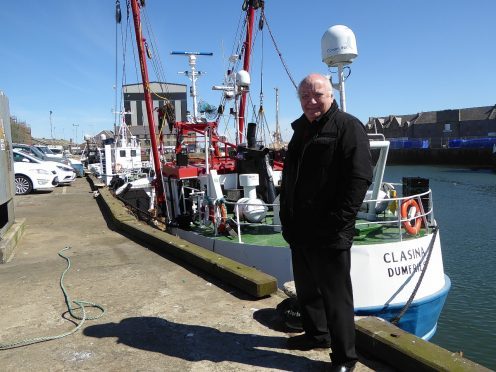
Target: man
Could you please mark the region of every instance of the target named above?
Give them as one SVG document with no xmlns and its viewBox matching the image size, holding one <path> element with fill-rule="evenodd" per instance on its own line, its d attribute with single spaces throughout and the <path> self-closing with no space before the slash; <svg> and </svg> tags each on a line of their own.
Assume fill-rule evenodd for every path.
<svg viewBox="0 0 496 372">
<path fill-rule="evenodd" d="M 288 346 L 293 349 L 307 350 L 315 348 L 332 347 L 332 371 L 351 371 L 356 362 L 353 296 L 350 274 L 350 249 L 353 242 L 355 219 L 372 179 L 372 169 L 369 143 L 363 124 L 356 118 L 338 109 L 329 79 L 319 74 L 310 74 L 299 84 L 298 91 L 303 115 L 291 124 L 294 132 L 289 144 L 282 177 L 280 203 L 280 215 L 283 235 L 291 249 L 295 285 L 305 334 L 288 339 Z"/>
</svg>

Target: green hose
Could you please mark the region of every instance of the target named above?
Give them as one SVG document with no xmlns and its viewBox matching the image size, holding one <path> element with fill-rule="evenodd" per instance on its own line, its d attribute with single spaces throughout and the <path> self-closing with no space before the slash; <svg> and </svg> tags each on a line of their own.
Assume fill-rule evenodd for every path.
<svg viewBox="0 0 496 372">
<path fill-rule="evenodd" d="M 71 300 L 64 286 L 63 282 L 65 274 L 67 273 L 71 266 L 70 259 L 61 253 L 64 251 L 72 248 L 70 247 L 66 247 L 57 253 L 59 256 L 66 260 L 67 266 L 60 278 L 60 286 L 64 296 L 66 305 L 69 313 L 73 318 L 81 321 L 75 328 L 68 332 L 59 335 L 53 336 L 39 337 L 30 339 L 26 339 L 7 343 L 0 343 L 0 350 L 5 350 L 29 345 L 61 338 L 73 334 L 81 328 L 86 320 L 94 320 L 102 317 L 105 313 L 105 309 L 100 305 L 90 302 L 82 300 Z M 91 307 L 98 308 L 102 313 L 93 317 L 87 317 L 85 307 Z M 74 310 L 79 310 L 83 314 L 80 316 L 75 314 Z M 71 301 L 79 307 L 74 308 L 70 306 Z"/>
</svg>

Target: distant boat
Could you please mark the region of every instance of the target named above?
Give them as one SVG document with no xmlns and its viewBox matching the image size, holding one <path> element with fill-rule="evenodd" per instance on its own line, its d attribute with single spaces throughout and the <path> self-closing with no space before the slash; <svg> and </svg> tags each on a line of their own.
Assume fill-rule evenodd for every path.
<svg viewBox="0 0 496 372">
<path fill-rule="evenodd" d="M 120 184 L 148 177 L 151 169 L 151 161 L 142 160 L 142 154 L 140 142 L 130 132 L 123 120 L 115 138 L 108 139 L 102 138 L 103 147 L 98 146 L 92 137 L 86 136 L 86 144 L 81 157 L 81 160 L 86 168 L 97 177 L 101 179 L 106 185 L 110 185 L 112 180 L 120 179 Z"/>
</svg>

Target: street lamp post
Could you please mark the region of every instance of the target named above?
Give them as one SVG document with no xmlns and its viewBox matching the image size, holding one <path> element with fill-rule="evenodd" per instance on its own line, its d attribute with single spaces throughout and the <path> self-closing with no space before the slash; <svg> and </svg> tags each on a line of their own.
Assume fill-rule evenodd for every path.
<svg viewBox="0 0 496 372">
<path fill-rule="evenodd" d="M 79 124 L 72 124 L 75 129 L 76 133 L 75 138 L 75 142 L 77 146 L 78 144 L 78 128 Z"/>
<path fill-rule="evenodd" d="M 50 110 L 49 113 L 50 128 L 51 134 L 51 139 L 53 139 L 53 133 L 52 118 L 52 110 Z"/>
</svg>

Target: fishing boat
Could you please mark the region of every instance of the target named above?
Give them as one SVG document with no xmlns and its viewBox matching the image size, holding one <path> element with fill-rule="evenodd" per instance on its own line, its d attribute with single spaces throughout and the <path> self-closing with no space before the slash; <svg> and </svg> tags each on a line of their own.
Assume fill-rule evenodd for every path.
<svg viewBox="0 0 496 372">
<path fill-rule="evenodd" d="M 93 174 L 98 177 L 100 177 L 102 172 L 103 165 L 104 159 L 103 160 L 104 155 L 102 150 L 93 137 L 89 135 L 84 135 L 85 145 L 82 151 L 81 155 L 80 160 L 85 170 Z"/>
<path fill-rule="evenodd" d="M 141 145 L 134 135 L 131 134 L 126 124 L 123 120 L 115 138 L 110 138 L 102 137 L 101 140 L 103 147 L 99 146 L 95 141 L 93 137 L 85 136 L 86 144 L 82 154 L 81 160 L 89 172 L 93 174 L 103 182 L 107 186 L 113 182 L 120 186 L 124 183 L 144 179 L 148 179 L 151 168 L 151 161 L 142 159 Z"/>
<path fill-rule="evenodd" d="M 268 148 L 256 141 L 256 124 L 249 123 L 245 132 L 246 102 L 250 84 L 250 54 L 255 13 L 264 4 L 256 1 L 244 1 L 246 32 L 242 70 L 229 69 L 224 84 L 213 87 L 235 104 L 234 114 L 236 127 L 236 137 L 233 143 L 218 133 L 218 121 L 209 121 L 196 115 L 196 95 L 190 121 L 173 123 L 177 141 L 174 161 L 154 161 L 156 177 L 154 183 L 156 213 L 165 224 L 168 232 L 197 245 L 273 275 L 281 288 L 293 279 L 290 249 L 282 237 L 279 217 L 278 190 L 283 164 L 270 159 Z M 373 183 L 365 198 L 356 223 L 356 235 L 351 251 L 352 263 L 351 272 L 356 315 L 375 315 L 394 322 L 403 329 L 428 340 L 435 333 L 439 316 L 450 288 L 450 279 L 444 272 L 439 227 L 434 217 L 434 203 L 427 179 L 403 178 L 401 183 L 384 182 L 384 175 L 390 142 L 379 136 L 372 136 L 370 140 L 371 150 L 380 152 L 375 165 Z M 356 40 L 341 26 L 336 30 L 329 29 L 323 43 L 323 61 L 338 68 L 341 108 L 345 110 L 343 67 L 356 57 Z M 140 2 L 131 0 L 145 96 L 154 159 L 162 159 L 159 155 L 150 95 L 140 20 Z M 193 134 L 196 141 L 204 146 L 201 155 L 191 155 L 184 146 L 184 139 Z M 194 77 L 198 52 L 179 52 L 189 58 L 191 70 L 189 75 Z M 193 77 L 191 92 L 196 92 L 195 81 Z M 346 42 L 341 36 L 344 29 Z M 303 220 L 312 216 L 300 216 Z"/>
</svg>

